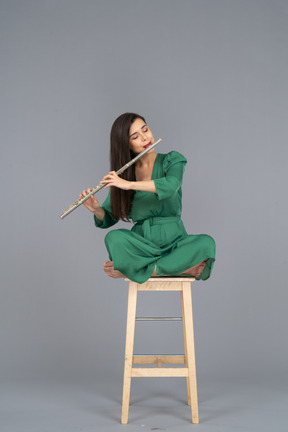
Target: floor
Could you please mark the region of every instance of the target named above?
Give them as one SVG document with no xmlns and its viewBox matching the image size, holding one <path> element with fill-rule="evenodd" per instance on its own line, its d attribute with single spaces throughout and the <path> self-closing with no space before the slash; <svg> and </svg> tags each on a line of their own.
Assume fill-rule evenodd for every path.
<svg viewBox="0 0 288 432">
<path fill-rule="evenodd" d="M 288 390 L 281 380 L 276 384 L 238 380 L 228 381 L 206 381 L 198 382 L 199 413 L 200 425 L 192 425 L 190 408 L 185 403 L 186 391 L 185 380 L 180 378 L 148 379 L 132 379 L 131 399 L 128 425 L 120 425 L 122 391 L 120 383 L 103 383 L 97 386 L 90 383 L 23 382 L 2 383 L 0 393 L 0 432 L 81 432 L 166 431 L 231 432 L 261 432 L 288 432 Z"/>
</svg>

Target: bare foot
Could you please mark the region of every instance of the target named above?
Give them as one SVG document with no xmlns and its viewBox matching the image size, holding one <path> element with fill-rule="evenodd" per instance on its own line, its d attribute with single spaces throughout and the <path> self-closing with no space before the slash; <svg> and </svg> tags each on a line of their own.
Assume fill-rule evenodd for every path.
<svg viewBox="0 0 288 432">
<path fill-rule="evenodd" d="M 185 271 L 184 274 L 191 275 L 192 277 L 196 277 L 196 278 L 200 276 L 204 269 L 206 265 L 206 263 L 207 262 L 203 261 L 198 264 Z"/>
<path fill-rule="evenodd" d="M 123 278 L 125 277 L 120 271 L 116 270 L 114 270 L 113 262 L 111 261 L 107 261 L 105 262 L 104 263 L 103 268 L 105 272 L 109 277 L 116 278 Z"/>
</svg>

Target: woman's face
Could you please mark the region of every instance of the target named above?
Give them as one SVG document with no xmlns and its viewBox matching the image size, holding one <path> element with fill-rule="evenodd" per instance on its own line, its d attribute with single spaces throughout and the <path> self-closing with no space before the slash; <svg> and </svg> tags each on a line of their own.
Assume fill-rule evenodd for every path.
<svg viewBox="0 0 288 432">
<path fill-rule="evenodd" d="M 151 131 L 146 124 L 142 119 L 138 118 L 132 124 L 130 128 L 129 135 L 129 142 L 130 148 L 134 154 L 138 154 L 142 152 L 150 145 L 154 143 L 154 139 L 153 135 Z M 151 151 L 152 152 L 154 151 L 154 147 Z"/>
</svg>

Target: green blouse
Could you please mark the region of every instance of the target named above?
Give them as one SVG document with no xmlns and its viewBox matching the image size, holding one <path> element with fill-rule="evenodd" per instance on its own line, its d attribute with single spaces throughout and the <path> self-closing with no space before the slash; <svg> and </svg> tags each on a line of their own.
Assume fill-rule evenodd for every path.
<svg viewBox="0 0 288 432">
<path fill-rule="evenodd" d="M 134 223 L 143 221 L 152 217 L 167 217 L 176 216 L 180 217 L 182 208 L 182 191 L 181 187 L 184 172 L 187 161 L 185 157 L 176 151 L 172 151 L 167 154 L 162 154 L 158 153 L 155 160 L 151 178 L 154 182 L 157 193 L 139 191 L 135 191 L 132 203 L 132 208 L 129 217 Z M 109 228 L 119 221 L 113 217 L 111 210 L 110 192 L 101 207 L 105 212 L 105 216 L 103 222 L 94 215 L 95 226 L 102 228 Z"/>
</svg>

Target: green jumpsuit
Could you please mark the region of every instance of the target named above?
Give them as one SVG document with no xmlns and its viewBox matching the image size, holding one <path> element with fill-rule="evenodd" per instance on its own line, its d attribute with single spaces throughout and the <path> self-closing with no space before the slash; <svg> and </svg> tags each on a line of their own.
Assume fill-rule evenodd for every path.
<svg viewBox="0 0 288 432">
<path fill-rule="evenodd" d="M 154 165 L 152 175 L 157 193 L 135 191 L 129 218 L 135 223 L 131 230 L 125 229 L 118 229 L 108 232 L 105 238 L 106 247 L 115 270 L 118 270 L 131 280 L 140 283 L 147 281 L 151 276 L 156 265 L 157 276 L 165 275 L 174 276 L 179 275 L 189 268 L 207 259 L 204 270 L 198 279 L 206 280 L 210 276 L 215 260 L 215 243 L 212 237 L 204 234 L 196 235 L 188 235 L 181 220 L 182 198 L 181 184 L 187 160 L 184 156 L 174 150 L 167 154 L 157 154 Z M 119 221 L 113 217 L 111 211 L 110 192 L 102 206 L 105 212 L 104 221 L 100 220 L 94 216 L 95 226 L 102 228 L 109 228 Z"/>
</svg>

